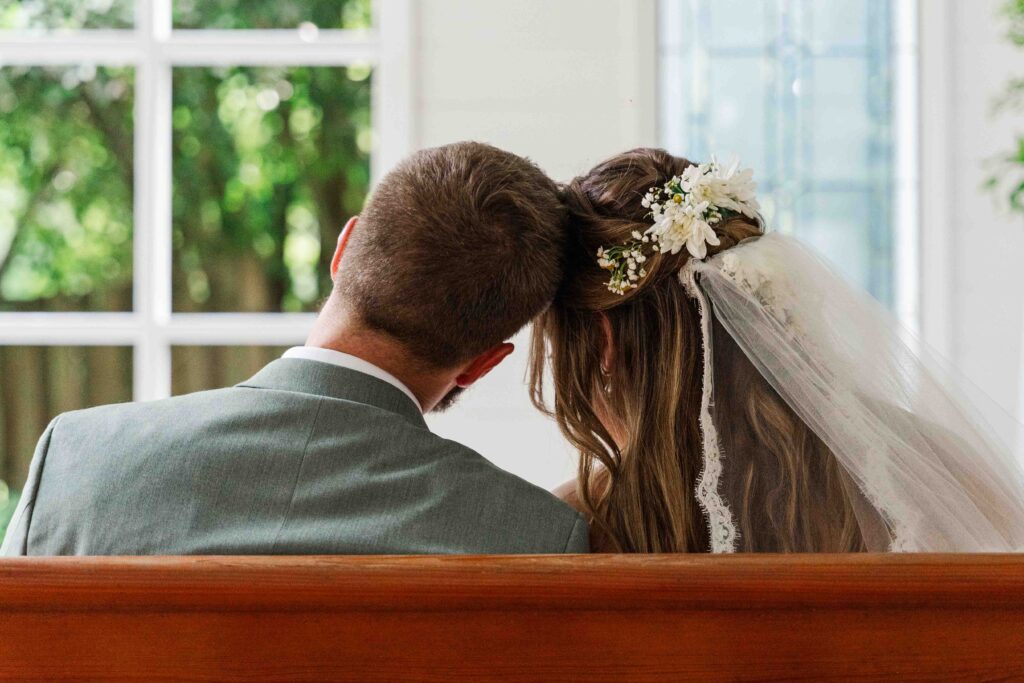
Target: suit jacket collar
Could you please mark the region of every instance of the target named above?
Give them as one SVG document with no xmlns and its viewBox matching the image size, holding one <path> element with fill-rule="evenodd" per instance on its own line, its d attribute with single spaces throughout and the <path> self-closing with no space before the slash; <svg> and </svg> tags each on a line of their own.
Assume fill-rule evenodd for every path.
<svg viewBox="0 0 1024 683">
<path fill-rule="evenodd" d="M 331 364 L 305 359 L 283 358 L 271 362 L 250 379 L 237 386 L 242 387 L 290 391 L 366 404 L 401 415 L 418 426 L 427 426 L 417 405 L 399 389 L 384 381 L 358 371 Z"/>
</svg>

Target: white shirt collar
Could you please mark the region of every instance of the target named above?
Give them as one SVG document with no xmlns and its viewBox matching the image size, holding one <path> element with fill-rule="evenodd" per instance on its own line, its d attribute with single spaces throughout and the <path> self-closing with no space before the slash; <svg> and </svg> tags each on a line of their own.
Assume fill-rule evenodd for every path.
<svg viewBox="0 0 1024 683">
<path fill-rule="evenodd" d="M 331 364 L 365 374 L 390 384 L 401 391 L 410 398 L 422 413 L 422 407 L 418 400 L 408 387 L 394 376 L 386 371 L 371 363 L 353 355 L 325 348 L 306 346 L 289 348 L 281 357 L 285 358 L 302 359 Z"/>
</svg>

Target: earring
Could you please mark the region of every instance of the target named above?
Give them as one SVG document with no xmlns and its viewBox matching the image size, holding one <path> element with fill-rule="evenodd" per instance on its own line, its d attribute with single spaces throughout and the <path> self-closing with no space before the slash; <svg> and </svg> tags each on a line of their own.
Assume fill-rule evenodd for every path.
<svg viewBox="0 0 1024 683">
<path fill-rule="evenodd" d="M 602 389 L 606 395 L 610 395 L 612 392 L 611 373 L 605 368 L 601 366 L 600 370 L 602 378 Z"/>
</svg>

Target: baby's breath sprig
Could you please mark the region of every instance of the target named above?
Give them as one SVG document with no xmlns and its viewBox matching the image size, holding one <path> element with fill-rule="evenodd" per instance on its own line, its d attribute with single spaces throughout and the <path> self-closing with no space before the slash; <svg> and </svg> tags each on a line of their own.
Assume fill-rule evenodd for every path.
<svg viewBox="0 0 1024 683">
<path fill-rule="evenodd" d="M 648 258 L 644 253 L 646 246 L 652 241 L 649 235 L 642 235 L 638 230 L 632 233 L 633 240 L 622 245 L 608 248 L 599 248 L 597 253 L 599 267 L 612 272 L 607 288 L 614 293 L 621 295 L 627 291 L 636 288 L 638 280 L 648 275 L 644 264 Z"/>
</svg>

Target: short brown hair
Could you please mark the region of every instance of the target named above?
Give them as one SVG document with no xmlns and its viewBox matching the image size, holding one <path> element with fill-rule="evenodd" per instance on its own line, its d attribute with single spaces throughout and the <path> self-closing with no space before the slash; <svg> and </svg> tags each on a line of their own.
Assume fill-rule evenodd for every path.
<svg viewBox="0 0 1024 683">
<path fill-rule="evenodd" d="M 434 367 L 452 367 L 511 337 L 551 302 L 562 277 L 567 214 L 556 184 L 531 161 L 485 144 L 461 142 L 418 152 L 403 161 L 379 182 L 363 211 L 348 243 L 335 288 L 343 303 L 369 327 L 385 333 L 402 342 L 414 356 Z"/>
</svg>

